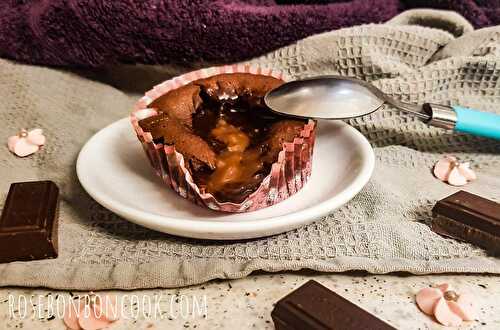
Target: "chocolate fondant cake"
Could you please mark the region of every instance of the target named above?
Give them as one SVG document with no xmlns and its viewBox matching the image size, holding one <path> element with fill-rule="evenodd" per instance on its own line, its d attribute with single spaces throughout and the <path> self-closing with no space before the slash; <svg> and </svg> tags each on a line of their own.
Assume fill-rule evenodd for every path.
<svg viewBox="0 0 500 330">
<path fill-rule="evenodd" d="M 157 109 L 157 115 L 142 120 L 138 123 L 144 131 L 151 133 L 155 142 L 175 146 L 176 150 L 183 155 L 188 169 L 197 185 L 203 190 L 212 194 L 218 201 L 240 203 L 258 188 L 263 179 L 270 173 L 271 165 L 277 160 L 279 152 L 283 149 L 283 143 L 293 141 L 299 134 L 306 122 L 301 120 L 291 120 L 272 112 L 264 104 L 263 97 L 267 92 L 283 83 L 281 80 L 268 76 L 245 73 L 232 73 L 218 75 L 194 81 L 186 85 L 168 92 L 155 100 L 149 107 Z"/>
</svg>

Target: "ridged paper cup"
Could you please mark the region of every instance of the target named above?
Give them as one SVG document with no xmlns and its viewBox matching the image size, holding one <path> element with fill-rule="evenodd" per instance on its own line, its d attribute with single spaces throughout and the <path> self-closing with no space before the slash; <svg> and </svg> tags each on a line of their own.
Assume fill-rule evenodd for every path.
<svg viewBox="0 0 500 330">
<path fill-rule="evenodd" d="M 200 205 L 214 210 L 228 212 L 244 212 L 253 211 L 273 205 L 293 195 L 303 187 L 311 175 L 313 149 L 315 140 L 315 122 L 311 120 L 305 124 L 298 137 L 289 143 L 284 143 L 283 150 L 279 153 L 277 161 L 272 165 L 270 174 L 264 179 L 258 189 L 239 204 L 228 202 L 218 202 L 211 193 L 201 192 L 186 167 L 183 155 L 175 150 L 175 145 L 156 144 L 151 134 L 142 130 L 138 122 L 143 119 L 157 114 L 156 109 L 148 107 L 153 101 L 162 95 L 196 80 L 224 73 L 248 73 L 271 76 L 285 81 L 289 80 L 282 72 L 250 65 L 233 65 L 208 68 L 195 71 L 179 76 L 155 86 L 152 90 L 148 91 L 136 104 L 130 118 L 133 127 L 152 166 L 160 178 L 180 195 Z"/>
</svg>

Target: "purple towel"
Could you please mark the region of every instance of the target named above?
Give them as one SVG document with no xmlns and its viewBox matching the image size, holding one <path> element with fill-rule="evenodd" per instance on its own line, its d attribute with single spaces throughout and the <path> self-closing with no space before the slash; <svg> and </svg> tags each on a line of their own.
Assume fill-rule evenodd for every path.
<svg viewBox="0 0 500 330">
<path fill-rule="evenodd" d="M 0 56 L 31 63 L 64 66 L 96 67 L 116 63 L 190 63 L 199 61 L 220 62 L 230 62 L 250 58 L 316 33 L 359 24 L 384 22 L 406 8 L 427 7 L 456 10 L 478 27 L 497 25 L 500 21 L 500 0 L 358 0 L 346 1 L 306 0 L 300 1 L 280 0 L 73 0 L 0 0 Z M 299 5 L 286 4 L 291 3 L 303 3 Z"/>
</svg>

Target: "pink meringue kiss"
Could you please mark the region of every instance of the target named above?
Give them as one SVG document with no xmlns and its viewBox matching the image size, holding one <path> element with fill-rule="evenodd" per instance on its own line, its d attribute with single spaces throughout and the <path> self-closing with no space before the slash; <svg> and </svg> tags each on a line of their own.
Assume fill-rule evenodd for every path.
<svg viewBox="0 0 500 330">
<path fill-rule="evenodd" d="M 25 157 L 34 153 L 38 151 L 43 144 L 44 146 L 46 139 L 43 133 L 42 129 L 34 129 L 30 131 L 23 129 L 16 135 L 12 136 L 8 138 L 7 144 L 10 151 L 20 157 Z"/>
<path fill-rule="evenodd" d="M 94 330 L 105 329 L 115 322 L 118 318 L 116 306 L 116 297 L 102 296 L 92 295 L 86 296 L 84 301 L 78 300 L 77 304 L 68 306 L 65 313 L 63 320 L 68 329 L 75 330 Z"/>
<path fill-rule="evenodd" d="M 476 312 L 474 306 L 474 297 L 466 293 L 459 295 L 446 283 L 429 288 L 424 288 L 419 291 L 416 296 L 416 302 L 421 311 L 428 315 L 434 316 L 439 323 L 446 326 L 459 326 L 464 321 L 470 321 L 476 319 Z"/>
<path fill-rule="evenodd" d="M 454 186 L 462 186 L 476 179 L 476 175 L 472 169 L 470 169 L 470 163 L 459 163 L 456 157 L 452 156 L 445 156 L 434 165 L 433 173 L 435 177 L 442 181 Z"/>
</svg>

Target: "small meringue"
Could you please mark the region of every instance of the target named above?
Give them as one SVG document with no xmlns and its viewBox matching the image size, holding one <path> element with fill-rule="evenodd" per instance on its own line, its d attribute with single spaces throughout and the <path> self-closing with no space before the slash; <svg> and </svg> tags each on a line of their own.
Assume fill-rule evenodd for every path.
<svg viewBox="0 0 500 330">
<path fill-rule="evenodd" d="M 94 294 L 90 294 L 84 301 L 79 300 L 77 305 L 69 305 L 65 312 L 63 320 L 67 328 L 73 330 L 97 330 L 107 328 L 118 319 L 116 307 L 116 297 L 112 298 L 108 296 L 98 296 Z"/>
<path fill-rule="evenodd" d="M 459 163 L 456 157 L 447 155 L 441 159 L 434 165 L 433 172 L 436 178 L 455 186 L 462 186 L 476 179 L 476 175 L 472 169 L 470 169 L 470 163 Z"/>
<path fill-rule="evenodd" d="M 416 296 L 416 303 L 421 311 L 428 315 L 433 315 L 438 322 L 446 326 L 459 326 L 464 321 L 470 321 L 475 319 L 476 313 L 474 306 L 474 297 L 467 293 L 459 294 L 455 291 L 447 283 L 428 288 L 424 288 L 419 291 Z"/>
<path fill-rule="evenodd" d="M 41 146 L 45 144 L 46 140 L 42 129 L 34 129 L 30 131 L 23 129 L 16 135 L 12 136 L 8 138 L 7 145 L 9 150 L 13 153 L 20 157 L 25 157 L 34 153 L 38 151 Z"/>
</svg>

